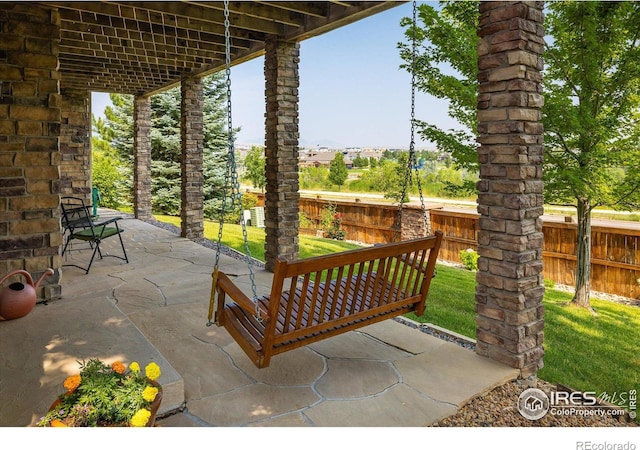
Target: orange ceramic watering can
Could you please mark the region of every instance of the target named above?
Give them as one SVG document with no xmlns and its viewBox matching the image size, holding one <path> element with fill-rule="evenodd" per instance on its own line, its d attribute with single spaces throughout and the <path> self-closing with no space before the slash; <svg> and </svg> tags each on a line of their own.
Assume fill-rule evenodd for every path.
<svg viewBox="0 0 640 450">
<path fill-rule="evenodd" d="M 13 275 L 23 275 L 27 280 L 28 284 L 24 284 L 20 282 L 15 282 L 9 285 L 0 291 L 0 320 L 9 320 L 19 318 L 29 314 L 36 304 L 37 296 L 36 290 L 43 279 L 47 276 L 53 275 L 54 271 L 49 267 L 40 277 L 35 284 L 31 275 L 24 270 L 16 270 L 6 275 L 0 280 L 0 284 Z"/>
</svg>

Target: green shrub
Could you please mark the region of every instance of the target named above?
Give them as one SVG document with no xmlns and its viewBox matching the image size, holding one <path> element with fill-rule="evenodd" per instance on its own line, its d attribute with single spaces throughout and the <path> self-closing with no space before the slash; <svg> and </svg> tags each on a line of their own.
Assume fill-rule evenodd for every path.
<svg viewBox="0 0 640 450">
<path fill-rule="evenodd" d="M 478 262 L 479 254 L 474 250 L 470 248 L 460 251 L 460 258 L 463 264 L 468 270 L 473 271 L 478 271 Z"/>
<path fill-rule="evenodd" d="M 97 150 L 93 150 L 92 176 L 93 186 L 99 190 L 101 199 L 99 206 L 109 208 L 117 209 L 123 204 L 119 194 L 124 191 L 121 180 L 122 179 L 121 166 L 117 158 L 112 156 L 105 152 Z"/>
<path fill-rule="evenodd" d="M 249 192 L 246 192 L 242 194 L 241 202 L 243 211 L 244 210 L 250 209 L 257 206 L 258 204 L 258 196 L 253 193 Z"/>
<path fill-rule="evenodd" d="M 552 290 L 556 286 L 554 281 L 550 279 L 544 279 L 544 286 L 547 288 L 551 288 Z"/>
<path fill-rule="evenodd" d="M 303 211 L 299 211 L 298 215 L 299 219 L 299 227 L 302 228 L 313 228 L 314 224 L 312 220 L 308 218 L 308 217 Z"/>
<path fill-rule="evenodd" d="M 332 239 L 340 240 L 344 240 L 346 236 L 346 231 L 341 228 L 342 218 L 342 214 L 337 212 L 337 205 L 333 203 L 329 203 L 322 211 L 322 226 L 328 237 Z"/>
</svg>

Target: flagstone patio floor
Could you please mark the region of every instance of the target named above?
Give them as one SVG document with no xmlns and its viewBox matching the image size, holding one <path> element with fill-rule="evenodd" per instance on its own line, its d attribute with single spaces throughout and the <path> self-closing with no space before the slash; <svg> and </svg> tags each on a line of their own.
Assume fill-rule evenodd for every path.
<svg viewBox="0 0 640 450">
<path fill-rule="evenodd" d="M 61 391 L 64 378 L 78 371 L 78 362 L 89 358 L 145 364 L 154 360 L 162 369 L 163 400 L 156 426 L 163 427 L 314 427 L 424 427 L 452 414 L 473 398 L 517 376 L 518 371 L 477 355 L 471 350 L 422 332 L 407 321 L 389 320 L 319 342 L 275 357 L 268 368 L 256 369 L 224 329 L 207 325 L 214 251 L 199 244 L 142 221 L 128 218 L 121 220 L 129 261 L 128 265 L 113 257 L 94 261 L 89 275 L 74 267 L 63 267 L 61 299 L 37 305 L 26 317 L 0 323 L 0 426 L 33 427 Z M 220 269 L 234 278 L 238 285 L 250 292 L 249 269 L 247 263 L 221 254 Z M 272 274 L 257 267 L 253 269 L 258 293 L 268 293 Z M 77 247 L 65 262 L 86 261 L 90 253 Z M 114 255 L 121 251 L 116 238 L 103 241 L 103 250 Z M 103 215 L 113 211 L 100 210 Z"/>
</svg>

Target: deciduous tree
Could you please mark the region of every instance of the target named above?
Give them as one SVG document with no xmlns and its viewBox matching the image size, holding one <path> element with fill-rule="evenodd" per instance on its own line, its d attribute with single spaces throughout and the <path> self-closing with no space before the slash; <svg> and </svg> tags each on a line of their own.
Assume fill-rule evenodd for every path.
<svg viewBox="0 0 640 450">
<path fill-rule="evenodd" d="M 334 157 L 330 164 L 328 180 L 333 184 L 338 186 L 339 191 L 346 181 L 348 176 L 348 170 L 346 164 L 344 160 L 344 155 L 340 152 L 336 152 Z"/>
<path fill-rule="evenodd" d="M 264 147 L 252 146 L 245 156 L 244 163 L 245 173 L 243 178 L 252 182 L 253 188 L 260 188 L 263 193 L 266 185 L 265 160 Z"/>
<path fill-rule="evenodd" d="M 546 203 L 571 205 L 576 208 L 578 225 L 576 284 L 573 303 L 590 309 L 591 215 L 594 208 L 600 206 L 629 210 L 640 207 L 640 80 L 640 2 L 547 2 L 545 25 L 547 31 L 543 78 L 545 101 L 543 112 L 545 148 L 544 174 Z M 465 126 L 466 132 L 440 130 L 434 125 L 423 122 L 418 125 L 420 134 L 451 153 L 459 165 L 477 165 L 475 151 L 477 88 L 477 4 L 470 2 L 441 2 L 439 9 L 423 3 L 419 8 L 420 26 L 413 28 L 409 19 L 402 20 L 409 38 L 415 36 L 419 48 L 414 59 L 409 44 L 398 44 L 407 69 L 415 71 L 418 87 L 425 92 L 450 101 L 449 115 Z"/>
</svg>

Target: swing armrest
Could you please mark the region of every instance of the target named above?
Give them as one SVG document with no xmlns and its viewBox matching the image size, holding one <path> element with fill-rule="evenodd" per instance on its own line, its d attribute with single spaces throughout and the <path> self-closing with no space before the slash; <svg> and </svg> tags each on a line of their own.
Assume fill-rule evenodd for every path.
<svg viewBox="0 0 640 450">
<path fill-rule="evenodd" d="M 255 314 L 256 308 L 255 303 L 240 290 L 225 273 L 219 272 L 217 281 L 218 289 L 221 289 L 226 294 L 239 306 L 250 314 Z M 260 308 L 260 315 L 263 320 L 267 321 L 269 317 L 266 311 L 262 308 Z"/>
</svg>

